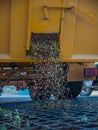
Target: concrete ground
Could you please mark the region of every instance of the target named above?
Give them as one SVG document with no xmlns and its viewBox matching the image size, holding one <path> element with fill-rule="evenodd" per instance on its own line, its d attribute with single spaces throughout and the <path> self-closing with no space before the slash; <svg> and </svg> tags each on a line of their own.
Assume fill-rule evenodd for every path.
<svg viewBox="0 0 98 130">
<path fill-rule="evenodd" d="M 4 103 L 15 102 L 28 101 L 32 101 L 29 95 L 10 95 L 2 94 L 2 96 L 0 96 L 0 103 Z"/>
<path fill-rule="evenodd" d="M 92 96 L 98 96 L 98 91 L 93 91 L 91 95 Z"/>
<path fill-rule="evenodd" d="M 0 96 L 0 103 L 7 103 L 14 102 L 18 102 L 25 101 L 23 102 L 28 101 L 32 101 L 32 100 L 29 95 L 10 95 L 2 94 L 2 96 Z M 98 91 L 93 91 L 91 95 L 92 96 L 98 96 Z"/>
</svg>

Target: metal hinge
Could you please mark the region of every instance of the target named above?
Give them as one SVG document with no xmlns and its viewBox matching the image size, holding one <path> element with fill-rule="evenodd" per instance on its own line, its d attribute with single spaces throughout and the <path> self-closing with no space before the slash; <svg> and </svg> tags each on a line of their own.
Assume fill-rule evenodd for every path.
<svg viewBox="0 0 98 130">
<path fill-rule="evenodd" d="M 43 5 L 44 9 L 44 13 L 45 15 L 44 19 L 47 20 L 49 19 L 48 12 L 49 7 L 50 8 L 59 9 L 64 9 L 62 10 L 67 9 L 71 9 L 76 12 L 79 13 L 88 18 L 94 23 L 96 19 L 96 15 L 95 11 L 91 10 L 90 10 L 87 12 L 86 12 L 83 10 L 74 6 L 73 4 L 67 4 L 64 6 L 50 6 L 46 4 Z M 64 20 L 64 18 L 61 19 Z"/>
</svg>

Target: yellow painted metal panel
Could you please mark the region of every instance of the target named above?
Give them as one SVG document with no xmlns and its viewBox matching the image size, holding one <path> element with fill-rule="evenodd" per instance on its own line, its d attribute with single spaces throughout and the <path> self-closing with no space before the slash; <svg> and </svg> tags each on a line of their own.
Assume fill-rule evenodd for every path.
<svg viewBox="0 0 98 130">
<path fill-rule="evenodd" d="M 10 57 L 19 58 L 24 58 L 26 54 L 26 50 L 27 34 L 27 16 L 28 12 L 27 14 L 28 10 L 28 0 L 12 0 L 11 3 L 11 26 L 10 41 Z"/>
<path fill-rule="evenodd" d="M 60 38 L 61 44 L 61 56 L 63 61 L 65 61 L 69 59 L 70 61 L 77 60 L 77 58 L 80 62 L 80 59 L 89 60 L 98 59 L 98 40 L 97 36 L 98 32 L 98 10 L 97 6 L 98 4 L 98 0 L 75 0 L 71 2 L 71 0 L 69 2 L 70 5 L 73 5 L 73 8 L 71 9 L 64 10 L 64 20 L 63 24 L 62 33 Z M 66 2 L 65 3 L 66 5 Z"/>
<path fill-rule="evenodd" d="M 73 54 L 98 54 L 98 35 L 97 37 L 98 33 L 98 0 L 79 0 L 78 3 L 78 8 L 79 8 L 84 11 L 89 13 L 87 14 L 92 16 L 92 19 L 89 18 L 77 12 L 76 24 L 75 33 L 75 38 L 74 43 Z"/>
<path fill-rule="evenodd" d="M 62 0 L 33 0 L 32 16 L 32 32 L 39 33 L 48 33 L 59 32 L 60 22 L 61 11 L 60 10 L 62 9 L 58 8 L 54 8 L 59 6 L 62 5 Z M 45 6 L 49 7 L 48 6 L 51 8 L 46 8 L 45 10 L 44 6 Z M 52 5 L 52 9 L 51 7 Z"/>
<path fill-rule="evenodd" d="M 71 59 L 71 58 L 73 51 L 73 42 L 74 38 L 75 28 L 76 15 L 73 11 L 72 9 L 64 9 L 63 15 L 64 19 L 63 17 L 63 22 L 61 23 L 61 27 L 60 42 L 60 54 L 63 61 L 65 61 L 66 57 L 67 59 Z M 76 6 L 77 4 L 77 0 L 72 0 L 68 1 L 69 0 L 63 2 L 64 6 L 67 4 Z"/>
<path fill-rule="evenodd" d="M 98 40 L 97 36 L 98 30 L 98 10 L 97 6 L 98 4 L 98 0 L 0 0 L 0 19 L 1 17 L 0 24 L 0 46 L 1 44 L 0 51 L 0 61 L 1 63 L 3 59 L 6 62 L 14 62 L 18 61 L 25 62 L 31 62 L 34 60 L 30 59 L 26 59 L 26 50 L 29 50 L 30 46 L 30 38 L 31 32 L 38 33 L 54 33 L 56 32 L 60 34 L 60 52 L 62 60 L 62 61 L 67 62 L 76 62 L 97 61 L 98 57 Z"/>
<path fill-rule="evenodd" d="M 32 19 L 32 9 L 33 1 L 32 0 L 28 0 L 28 15 L 27 20 L 28 18 L 27 22 L 28 20 L 27 27 L 27 45 L 26 49 L 29 50 L 30 48 L 30 43 L 31 33 Z"/>
<path fill-rule="evenodd" d="M 0 0 L 0 53 L 8 53 L 9 52 L 9 48 L 10 34 L 10 10 L 11 0 Z"/>
<path fill-rule="evenodd" d="M 90 80 L 95 80 L 96 77 L 94 76 L 88 77 L 84 76 L 84 68 L 88 67 L 92 67 L 90 68 L 95 67 L 94 63 L 87 63 L 87 65 L 85 66 L 79 64 L 73 63 L 71 63 L 69 67 L 69 72 L 67 77 L 68 81 L 77 81 Z"/>
</svg>

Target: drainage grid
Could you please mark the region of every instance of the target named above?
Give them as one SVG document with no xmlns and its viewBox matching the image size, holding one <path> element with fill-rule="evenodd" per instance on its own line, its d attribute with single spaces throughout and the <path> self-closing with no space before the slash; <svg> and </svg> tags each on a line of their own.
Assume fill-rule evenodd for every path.
<svg viewBox="0 0 98 130">
<path fill-rule="evenodd" d="M 68 105 L 64 108 L 55 108 L 51 109 L 45 108 L 37 107 L 37 109 L 32 106 L 34 106 L 34 102 L 33 101 L 27 102 L 7 103 L 4 103 L 0 104 L 0 127 L 6 127 L 7 129 L 8 130 L 43 130 L 90 130 L 95 129 L 93 130 L 98 130 L 98 97 L 77 97 L 76 99 L 72 100 L 70 105 Z"/>
</svg>

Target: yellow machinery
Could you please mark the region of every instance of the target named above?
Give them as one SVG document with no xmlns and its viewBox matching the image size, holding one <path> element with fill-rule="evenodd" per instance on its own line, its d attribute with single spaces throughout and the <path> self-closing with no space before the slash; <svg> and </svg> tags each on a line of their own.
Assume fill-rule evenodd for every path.
<svg viewBox="0 0 98 130">
<path fill-rule="evenodd" d="M 32 38 L 32 34 L 57 34 L 58 36 L 59 43 L 60 47 L 60 58 L 63 63 L 69 64 L 69 63 L 73 66 L 71 63 L 82 63 L 81 64 L 77 64 L 81 66 L 85 63 L 91 62 L 93 63 L 98 61 L 98 35 L 97 37 L 98 31 L 98 0 L 0 0 L 0 60 L 1 72 L 4 75 L 5 72 L 3 68 L 8 66 L 12 67 L 14 72 L 16 72 L 14 68 L 20 66 L 19 70 L 19 71 L 23 71 L 20 68 L 24 67 L 25 66 L 27 67 L 36 62 L 43 62 L 42 59 L 28 56 L 28 53 L 31 47 L 31 39 L 34 39 L 34 35 Z M 68 79 L 71 80 L 82 80 L 83 77 L 82 77 L 78 79 L 74 75 L 70 77 L 69 75 Z M 22 80 L 22 78 L 16 78 L 15 81 L 19 79 L 20 80 Z M 27 80 L 27 77 L 24 77 L 24 80 Z M 8 77 L 4 77 L 5 80 Z M 8 75 L 8 69 L 6 72 L 7 72 Z M 40 39 L 39 42 L 41 42 Z M 30 80 L 29 77 L 28 80 Z M 69 72 L 70 74 L 70 69 Z"/>
</svg>

